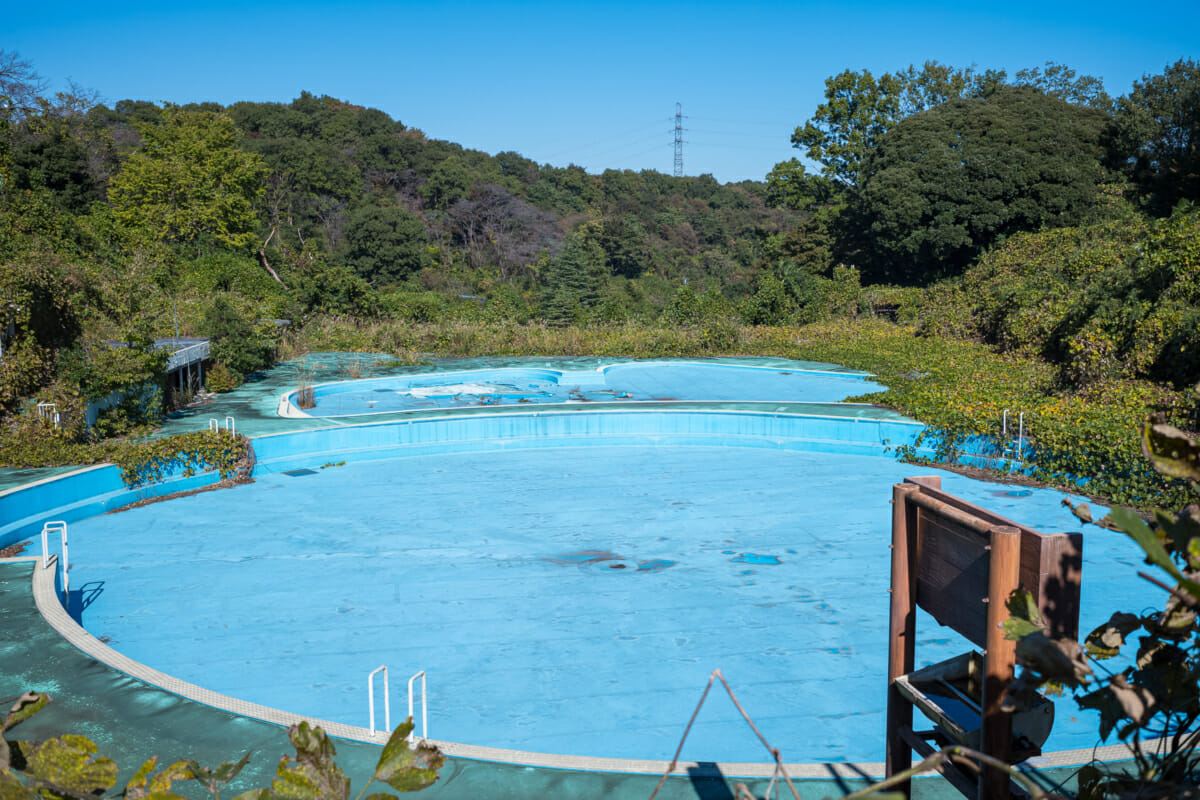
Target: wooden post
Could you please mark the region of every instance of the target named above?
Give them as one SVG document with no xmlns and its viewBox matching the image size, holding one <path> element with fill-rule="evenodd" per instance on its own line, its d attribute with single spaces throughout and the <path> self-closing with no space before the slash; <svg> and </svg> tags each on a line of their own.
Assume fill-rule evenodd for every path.
<svg viewBox="0 0 1200 800">
<path fill-rule="evenodd" d="M 1006 604 L 1009 595 L 1019 584 L 1021 532 L 1015 527 L 999 526 L 991 530 L 991 553 L 989 561 L 985 667 L 982 708 L 981 751 L 1003 761 L 1007 761 L 1011 744 L 1011 715 L 1000 709 L 1005 688 L 1013 680 L 1016 643 L 1006 639 L 1002 626 L 1008 615 Z M 980 775 L 979 800 L 1008 800 L 1010 794 L 1008 774 L 995 769 L 983 768 Z"/>
<path fill-rule="evenodd" d="M 916 520 L 915 507 L 911 513 L 907 499 L 910 493 L 920 491 L 918 486 L 911 484 L 896 484 L 893 488 L 890 618 L 886 734 L 886 775 L 890 776 L 910 768 L 912 764 L 912 747 L 900 734 L 900 729 L 912 729 L 913 707 L 900 693 L 893 683 L 896 678 L 912 671 L 914 664 L 915 614 L 915 592 Z M 911 783 L 907 782 L 894 788 L 908 797 Z"/>
</svg>

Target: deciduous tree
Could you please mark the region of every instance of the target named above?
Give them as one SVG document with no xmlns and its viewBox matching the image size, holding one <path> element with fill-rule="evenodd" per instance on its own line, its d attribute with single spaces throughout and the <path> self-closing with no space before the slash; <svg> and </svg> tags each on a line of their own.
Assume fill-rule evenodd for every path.
<svg viewBox="0 0 1200 800">
<path fill-rule="evenodd" d="M 955 68 L 929 60 L 918 70 L 914 65 L 895 73 L 884 73 L 877 80 L 869 70 L 843 72 L 826 80 L 825 102 L 817 108 L 812 118 L 792 134 L 793 147 L 804 150 L 807 156 L 822 165 L 822 175 L 844 188 L 859 185 L 864 161 L 882 137 L 902 119 L 956 99 L 987 96 L 1006 83 L 1007 73 L 997 70 L 976 71 L 975 67 Z M 1089 76 L 1079 76 L 1069 67 L 1048 62 L 1043 69 L 1023 70 L 1016 75 L 1015 85 L 1030 86 L 1072 104 L 1100 108 L 1106 107 L 1108 98 L 1099 79 Z"/>
<path fill-rule="evenodd" d="M 162 125 L 138 125 L 144 143 L 111 181 L 108 194 L 118 218 L 126 225 L 142 230 L 157 240 L 191 242 L 207 235 L 230 247 L 246 247 L 253 242 L 257 219 L 252 206 L 262 192 L 266 168 L 259 156 L 239 148 L 240 135 L 229 116 L 223 112 L 189 111 L 169 106 L 162 111 Z"/>
</svg>

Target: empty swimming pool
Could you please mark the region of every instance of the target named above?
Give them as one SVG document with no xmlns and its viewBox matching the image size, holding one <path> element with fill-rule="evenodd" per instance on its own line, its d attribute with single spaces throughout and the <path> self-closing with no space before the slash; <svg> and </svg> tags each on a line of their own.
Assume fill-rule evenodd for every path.
<svg viewBox="0 0 1200 800">
<path fill-rule="evenodd" d="M 133 659 L 216 691 L 322 719 L 366 725 L 366 673 L 388 663 L 394 690 L 419 669 L 429 674 L 431 737 L 530 751 L 629 758 L 670 758 L 710 671 L 720 666 L 764 733 L 788 761 L 878 761 L 882 734 L 886 664 L 889 485 L 929 469 L 896 463 L 881 448 L 905 426 L 749 412 L 587 410 L 388 423 L 258 439 L 257 483 L 84 520 L 72 526 L 72 581 L 87 629 Z M 1083 631 L 1101 622 L 1114 607 L 1137 608 L 1148 604 L 1131 568 L 1141 560 L 1122 536 L 1088 534 L 1085 546 Z M 947 475 L 945 489 L 1045 532 L 1078 528 L 1056 492 L 1019 489 Z M 725 698 L 713 694 L 682 755 L 690 760 L 765 761 L 766 755 Z M 1095 745 L 1096 721 L 1063 702 L 1048 750 Z M 935 661 L 967 648 L 926 621 L 920 655 Z"/>
<path fill-rule="evenodd" d="M 461 371 L 338 382 L 316 386 L 312 389 L 311 402 L 302 403 L 297 391 L 284 396 L 279 409 L 284 416 L 333 417 L 428 409 L 530 404 L 601 403 L 620 401 L 731 401 L 828 403 L 883 389 L 865 374 L 814 364 L 791 368 L 720 364 L 693 361 L 613 363 L 594 369 L 505 368 Z"/>
</svg>

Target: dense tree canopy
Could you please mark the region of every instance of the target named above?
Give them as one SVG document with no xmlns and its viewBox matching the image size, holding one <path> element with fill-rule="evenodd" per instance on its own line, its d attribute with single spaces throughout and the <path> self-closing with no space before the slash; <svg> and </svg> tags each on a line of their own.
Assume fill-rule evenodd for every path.
<svg viewBox="0 0 1200 800">
<path fill-rule="evenodd" d="M 253 204 L 263 190 L 262 182 L 267 170 L 260 157 L 239 148 L 241 136 L 230 117 L 222 112 L 186 110 L 170 106 L 162 111 L 163 123 L 139 125 L 143 147 L 132 155 L 109 186 L 109 199 L 120 222 L 164 241 L 193 242 L 205 234 L 230 247 L 245 247 L 254 239 L 258 221 Z"/>
<path fill-rule="evenodd" d="M 870 279 L 914 283 L 959 272 L 994 240 L 1017 231 L 1076 224 L 1095 206 L 1097 187 L 1102 180 L 1100 136 L 1109 118 L 1102 112 L 1075 106 L 1028 88 L 1004 87 L 985 97 L 957 99 L 900 121 L 878 144 L 865 163 L 862 182 L 843 220 L 843 249 Z"/>
<path fill-rule="evenodd" d="M 363 206 L 350 216 L 347 232 L 347 261 L 352 268 L 369 281 L 379 284 L 388 284 L 403 280 L 421 268 L 425 241 L 425 229 L 420 219 L 410 212 L 400 207 Z"/>
<path fill-rule="evenodd" d="M 727 325 L 793 323 L 910 307 L 915 292 L 860 281 L 922 282 L 956 273 L 1019 232 L 1072 224 L 1113 210 L 1096 202 L 1100 132 L 1113 105 L 1097 80 L 1056 64 L 1007 74 L 928 63 L 881 75 L 849 71 L 828 79 L 826 101 L 793 138 L 819 167 L 793 159 L 778 165 L 765 180 L 723 185 L 709 175 L 678 178 L 657 172 L 542 165 L 511 150 L 494 156 L 430 137 L 379 110 L 305 92 L 289 103 L 199 104 L 177 107 L 130 99 L 99 107 L 90 93 L 73 89 L 50 98 L 26 61 L 0 56 L 0 93 L 11 96 L 0 115 L 0 270 L 37 282 L 28 265 L 52 265 L 70 321 L 61 340 L 45 341 L 20 319 L 4 340 L 10 384 L 36 388 L 57 380 L 73 381 L 89 392 L 149 368 L 111 369 L 108 341 L 139 343 L 175 331 L 198 333 L 242 320 L 289 317 L 297 331 L 335 315 L 426 324 L 490 321 L 586 324 L 617 321 L 704 325 L 712 342 L 737 342 Z M 1121 208 L 1135 219 L 1162 214 L 1180 199 L 1195 198 L 1195 65 L 1187 60 L 1141 81 L 1118 103 L 1108 165 L 1129 177 L 1104 186 L 1104 198 L 1143 194 L 1150 202 Z M 1174 380 L 1194 348 L 1194 273 L 1187 213 L 1135 280 L 1168 287 L 1152 295 L 1166 311 L 1142 314 L 1135 335 L 1155 345 L 1126 348 L 1141 353 L 1133 370 Z M 1089 322 L 1133 294 L 1123 290 L 1077 306 L 1075 335 L 1047 356 L 1106 340 L 1110 328 Z M 224 345 L 214 350 L 234 373 L 254 367 Z M 1127 335 L 1111 333 L 1112 352 L 1125 352 Z M 276 334 L 253 323 L 258 348 Z M 241 328 L 224 341 L 249 341 Z"/>
<path fill-rule="evenodd" d="M 1192 60 L 1180 60 L 1166 69 L 1161 75 L 1145 76 L 1133 85 L 1133 90 L 1118 102 L 1113 140 L 1113 157 L 1125 168 L 1132 179 L 1143 188 L 1151 205 L 1161 212 L 1169 210 L 1180 200 L 1200 201 L 1200 64 Z"/>
<path fill-rule="evenodd" d="M 931 109 L 955 99 L 987 96 L 1008 82 L 1006 71 L 954 68 L 929 60 L 919 70 L 912 65 L 895 73 L 884 73 L 877 80 L 869 70 L 853 71 L 847 70 L 826 80 L 825 102 L 817 108 L 812 118 L 796 129 L 792 136 L 793 146 L 804 150 L 808 157 L 821 164 L 823 176 L 844 189 L 860 184 L 865 160 L 886 133 L 905 117 Z M 1018 71 L 1013 85 L 1028 86 L 1072 104 L 1103 109 L 1112 103 L 1098 78 L 1078 75 L 1068 67 L 1048 62 L 1045 67 Z"/>
</svg>

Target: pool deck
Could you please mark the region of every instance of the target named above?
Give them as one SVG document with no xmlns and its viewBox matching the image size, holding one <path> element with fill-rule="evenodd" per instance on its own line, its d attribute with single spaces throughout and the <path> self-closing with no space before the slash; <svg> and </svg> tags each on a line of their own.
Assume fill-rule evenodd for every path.
<svg viewBox="0 0 1200 800">
<path fill-rule="evenodd" d="M 14 698 L 25 691 L 46 691 L 54 701 L 15 731 L 17 737 L 43 739 L 69 732 L 87 736 L 97 742 L 100 753 L 114 759 L 120 767 L 119 786 L 148 758 L 157 754 L 162 764 L 189 758 L 211 766 L 251 751 L 256 755 L 227 792 L 231 794 L 270 783 L 278 755 L 291 752 L 284 725 L 294 716 L 280 711 L 274 723 L 185 697 L 192 690 L 180 680 L 169 692 L 170 679 L 149 683 L 130 674 L 149 669 L 135 662 L 119 663 L 122 669 L 88 651 L 118 655 L 77 626 L 57 603 L 50 582 L 38 576 L 38 557 L 0 559 L 0 698 Z M 540 767 L 451 754 L 437 783 L 421 795 L 432 798 L 525 798 L 536 797 L 638 799 L 649 797 L 667 765 L 655 761 L 603 764 L 601 759 L 564 759 L 543 755 Z M 680 763 L 657 796 L 665 798 L 732 798 L 736 783 L 744 783 L 757 796 L 763 796 L 769 784 L 770 765 L 722 765 L 707 763 Z M 878 765 L 816 764 L 787 766 L 803 798 L 837 797 L 870 785 L 868 776 L 878 774 Z M 372 770 L 380 745 L 337 737 L 338 762 L 358 790 Z M 1046 786 L 1071 790 L 1075 767 L 1053 767 L 1054 759 L 1041 759 L 1036 779 Z M 961 797 L 946 781 L 933 777 L 915 781 L 913 796 L 925 800 Z M 354 734 L 345 726 L 323 723 L 326 730 Z M 176 788 L 191 796 L 203 796 L 186 783 Z M 1081 754 L 1060 754 L 1067 760 L 1078 759 Z M 746 771 L 757 772 L 765 777 L 746 777 Z M 572 761 L 588 768 L 571 768 Z M 626 771 L 632 766 L 648 771 Z"/>
</svg>

